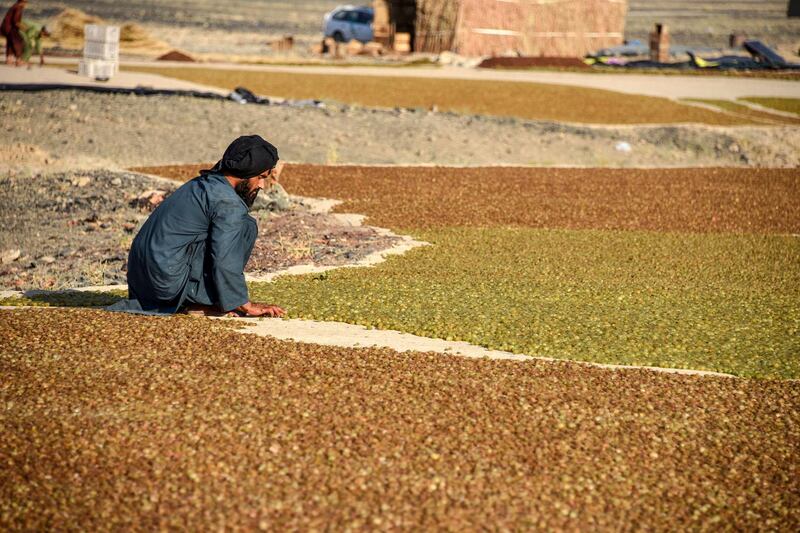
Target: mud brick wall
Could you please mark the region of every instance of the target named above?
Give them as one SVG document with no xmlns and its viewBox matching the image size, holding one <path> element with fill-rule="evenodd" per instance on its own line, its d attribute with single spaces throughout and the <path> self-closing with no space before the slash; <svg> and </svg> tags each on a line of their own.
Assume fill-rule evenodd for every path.
<svg viewBox="0 0 800 533">
<path fill-rule="evenodd" d="M 492 55 L 499 55 L 511 50 L 522 50 L 521 37 L 522 27 L 521 22 L 525 16 L 526 6 L 521 2 L 506 2 L 495 0 L 460 0 L 459 24 L 456 37 L 456 51 L 460 54 L 469 56 Z"/>
<path fill-rule="evenodd" d="M 523 55 L 558 57 L 581 57 L 595 49 L 622 44 L 627 4 L 626 0 L 461 0 L 456 40 L 456 50 L 462 55 L 494 55 L 515 51 Z"/>
</svg>

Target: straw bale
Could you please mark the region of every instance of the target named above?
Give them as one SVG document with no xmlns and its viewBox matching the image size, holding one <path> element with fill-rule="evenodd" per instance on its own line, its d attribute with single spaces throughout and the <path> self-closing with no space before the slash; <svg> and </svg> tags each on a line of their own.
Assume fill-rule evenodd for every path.
<svg viewBox="0 0 800 533">
<path fill-rule="evenodd" d="M 51 35 L 44 42 L 47 47 L 57 46 L 61 48 L 80 50 L 84 45 L 84 27 L 88 24 L 96 24 L 103 25 L 108 23 L 103 19 L 73 8 L 65 8 L 58 14 L 48 26 Z M 164 42 L 154 38 L 140 25 L 133 23 L 123 23 L 120 29 L 120 48 L 124 52 L 148 55 L 161 55 L 168 52 L 172 49 Z"/>
<path fill-rule="evenodd" d="M 455 40 L 459 8 L 459 2 L 451 0 L 418 0 L 417 5 L 417 14 L 415 28 L 415 37 L 414 50 L 420 52 L 429 52 L 438 53 L 444 50 L 451 50 Z"/>
<path fill-rule="evenodd" d="M 449 49 L 468 56 L 515 54 L 529 56 L 579 57 L 598 49 L 622 43 L 628 0 L 420 0 L 413 2 L 406 0 L 376 0 L 374 4 L 375 14 L 374 24 L 376 40 L 387 43 L 393 41 L 396 32 L 411 32 L 413 50 L 420 52 L 439 52 Z"/>
</svg>

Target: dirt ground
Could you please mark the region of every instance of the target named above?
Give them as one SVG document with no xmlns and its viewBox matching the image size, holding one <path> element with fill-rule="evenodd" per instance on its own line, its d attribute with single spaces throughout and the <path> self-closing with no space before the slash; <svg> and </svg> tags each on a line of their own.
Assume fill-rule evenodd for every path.
<svg viewBox="0 0 800 533">
<path fill-rule="evenodd" d="M 793 127 L 749 127 L 665 126 L 588 127 L 517 119 L 436 113 L 425 110 L 381 110 L 349 106 L 328 105 L 326 109 L 242 105 L 232 102 L 197 99 L 187 97 L 102 95 L 73 91 L 52 91 L 35 93 L 9 92 L 0 93 L 0 110 L 5 116 L 0 132 L 0 146 L 9 147 L 20 144 L 33 148 L 26 156 L 17 156 L 15 149 L 3 149 L 17 159 L 0 156 L 0 171 L 24 172 L 31 167 L 67 170 L 82 168 L 122 169 L 137 166 L 216 161 L 232 139 L 241 134 L 259 133 L 279 147 L 282 160 L 310 163 L 579 166 L 603 167 L 698 166 L 745 166 L 794 167 L 800 165 L 800 129 Z M 618 148 L 619 143 L 628 143 L 630 150 Z"/>
<path fill-rule="evenodd" d="M 149 214 L 150 208 L 140 205 L 137 198 L 147 191 L 158 189 L 168 193 L 178 186 L 135 173 L 94 170 L 20 176 L 0 176 L 0 260 L 0 289 L 58 289 L 91 286 L 124 284 L 128 250 L 138 228 Z M 260 233 L 245 272 L 256 275 L 273 272 L 299 264 L 334 265 L 355 262 L 374 252 L 392 247 L 399 238 L 381 234 L 369 227 L 344 225 L 335 216 L 311 212 L 303 203 L 293 202 L 291 210 L 283 212 L 253 211 L 259 221 Z"/>
</svg>

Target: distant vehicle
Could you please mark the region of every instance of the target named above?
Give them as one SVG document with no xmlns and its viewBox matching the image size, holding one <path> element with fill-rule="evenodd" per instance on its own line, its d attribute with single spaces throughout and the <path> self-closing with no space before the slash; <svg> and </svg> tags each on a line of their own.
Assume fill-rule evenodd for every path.
<svg viewBox="0 0 800 533">
<path fill-rule="evenodd" d="M 335 8 L 324 16 L 323 31 L 325 37 L 331 37 L 340 42 L 348 42 L 354 39 L 364 43 L 369 42 L 373 39 L 373 33 L 372 24 L 374 17 L 374 13 L 372 7 L 362 6 L 343 5 Z"/>
</svg>

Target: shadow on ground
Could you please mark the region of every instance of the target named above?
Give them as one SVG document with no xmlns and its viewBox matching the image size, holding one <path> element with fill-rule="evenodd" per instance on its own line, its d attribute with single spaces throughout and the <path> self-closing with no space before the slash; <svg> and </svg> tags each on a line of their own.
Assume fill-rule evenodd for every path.
<svg viewBox="0 0 800 533">
<path fill-rule="evenodd" d="M 111 305 L 127 297 L 126 290 L 101 291 L 88 291 L 66 290 L 53 291 L 37 290 L 25 291 L 21 296 L 16 296 L 0 299 L 0 305 L 7 306 L 63 307 L 103 307 Z"/>
</svg>

